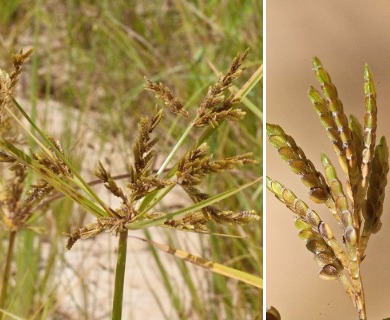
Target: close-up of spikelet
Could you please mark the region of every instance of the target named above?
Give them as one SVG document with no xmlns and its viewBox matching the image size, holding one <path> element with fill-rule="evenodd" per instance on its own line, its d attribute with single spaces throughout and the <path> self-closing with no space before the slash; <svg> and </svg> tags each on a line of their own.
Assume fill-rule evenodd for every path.
<svg viewBox="0 0 390 320">
<path fill-rule="evenodd" d="M 342 232 L 342 240 L 336 240 L 330 226 L 321 220 L 320 216 L 290 190 L 277 181 L 267 177 L 267 188 L 294 213 L 296 227 L 299 231 L 299 237 L 306 242 L 306 248 L 313 253 L 320 268 L 319 276 L 326 280 L 339 280 L 356 308 L 360 320 L 367 319 L 363 285 L 360 267 L 365 257 L 364 252 L 371 234 L 378 232 L 381 226 L 381 216 L 387 181 L 388 165 L 388 149 L 384 136 L 376 146 L 376 130 L 377 114 L 375 86 L 367 64 L 364 69 L 365 114 L 363 128 L 354 116 L 349 122 L 335 88 L 328 73 L 323 67 L 319 59 L 315 57 L 313 61 L 313 68 L 320 84 L 323 97 L 313 86 L 309 90 L 308 95 L 333 146 L 346 179 L 345 185 L 339 180 L 336 169 L 324 152 L 321 157 L 324 175 L 317 171 L 312 162 L 307 159 L 303 151 L 289 135 L 278 125 L 266 124 L 267 136 L 272 146 L 276 148 L 279 155 L 288 165 L 292 172 L 298 175 L 307 189 L 311 200 L 316 203 L 325 203 L 328 209 L 337 222 Z"/>
<path fill-rule="evenodd" d="M 338 319 L 389 319 L 390 279 L 388 269 L 390 258 L 386 251 L 390 243 L 390 206 L 388 186 L 388 161 L 390 81 L 389 39 L 390 17 L 387 2 L 374 2 L 368 7 L 363 0 L 356 0 L 352 7 L 350 3 L 331 0 L 324 3 L 301 0 L 296 3 L 267 1 L 266 33 L 267 37 L 266 84 L 266 182 L 268 190 L 265 194 L 266 216 L 266 301 L 269 319 L 306 319 L 315 320 Z M 299 237 L 295 236 L 297 227 Z"/>
</svg>

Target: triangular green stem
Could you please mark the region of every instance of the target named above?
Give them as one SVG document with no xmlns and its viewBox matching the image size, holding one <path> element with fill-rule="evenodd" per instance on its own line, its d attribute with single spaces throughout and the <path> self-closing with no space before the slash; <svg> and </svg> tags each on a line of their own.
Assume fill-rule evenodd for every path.
<svg viewBox="0 0 390 320">
<path fill-rule="evenodd" d="M 124 283 L 126 264 L 127 246 L 128 232 L 129 231 L 125 230 L 119 233 L 119 243 L 117 255 L 117 262 L 115 274 L 115 283 L 113 303 L 112 312 L 112 320 L 122 320 L 123 293 Z"/>
</svg>

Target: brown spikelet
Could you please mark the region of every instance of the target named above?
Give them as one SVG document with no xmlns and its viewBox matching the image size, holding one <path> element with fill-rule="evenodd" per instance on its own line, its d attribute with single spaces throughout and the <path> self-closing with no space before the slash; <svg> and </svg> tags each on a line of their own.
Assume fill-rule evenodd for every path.
<svg viewBox="0 0 390 320">
<path fill-rule="evenodd" d="M 123 231 L 125 225 L 128 221 L 129 217 L 124 217 L 119 219 L 116 217 L 112 217 L 108 218 L 99 218 L 94 222 L 87 225 L 77 230 L 70 233 L 65 233 L 65 235 L 69 237 L 66 247 L 69 251 L 78 239 L 88 239 L 94 237 L 100 233 L 105 232 L 113 232 L 117 234 Z"/>
<path fill-rule="evenodd" d="M 210 125 L 213 127 L 217 127 L 221 121 L 225 120 L 236 121 L 243 119 L 245 112 L 235 106 L 240 103 L 240 100 L 235 98 L 233 94 L 226 98 L 224 94 L 225 90 L 232 86 L 234 80 L 240 76 L 243 70 L 241 66 L 248 53 L 248 49 L 243 55 L 238 55 L 234 60 L 228 72 L 218 80 L 215 84 L 210 87 L 206 96 L 198 108 L 196 118 L 194 122 L 194 126 L 199 127 Z"/>
<path fill-rule="evenodd" d="M 178 169 L 176 173 L 178 179 L 178 183 L 182 185 L 199 185 L 208 174 L 222 172 L 226 170 L 230 170 L 237 166 L 242 165 L 257 163 L 253 158 L 253 154 L 249 153 L 219 160 L 212 160 L 212 156 L 207 155 L 208 147 L 207 143 L 204 143 L 195 149 L 190 151 L 182 157 L 178 164 Z"/>
<path fill-rule="evenodd" d="M 170 89 L 162 84 L 161 82 L 158 83 L 152 82 L 145 78 L 146 82 L 145 89 L 147 90 L 155 93 L 156 98 L 164 102 L 164 103 L 172 113 L 176 114 L 180 114 L 185 117 L 187 118 L 189 117 L 188 112 L 182 107 L 184 107 L 180 100 L 174 97 Z"/>
<path fill-rule="evenodd" d="M 127 197 L 123 191 L 117 184 L 113 178 L 112 178 L 110 173 L 106 170 L 100 161 L 99 162 L 98 167 L 96 171 L 95 170 L 95 175 L 101 180 L 104 182 L 104 186 L 113 194 L 118 197 L 122 199 L 123 203 L 127 205 L 128 201 Z"/>
<path fill-rule="evenodd" d="M 272 145 L 277 149 L 280 156 L 283 160 L 287 162 L 292 171 L 300 176 L 301 180 L 306 186 L 310 188 L 309 191 L 310 198 L 317 203 L 326 203 L 333 213 L 335 211 L 334 203 L 322 174 L 316 170 L 312 162 L 308 160 L 300 147 L 299 148 L 292 137 L 286 134 L 280 126 L 271 124 L 266 125 L 267 136 Z"/>
<path fill-rule="evenodd" d="M 23 69 L 23 64 L 26 62 L 33 51 L 33 49 L 30 49 L 24 53 L 21 49 L 19 53 L 13 55 L 12 60 L 14 69 L 10 74 L 0 69 L 0 117 L 2 116 L 5 106 L 9 100 L 9 97 L 13 92 L 18 82 L 18 78 L 21 73 Z"/>
<path fill-rule="evenodd" d="M 375 150 L 375 153 L 372 162 L 372 168 L 370 174 L 369 184 L 367 194 L 366 208 L 363 212 L 364 216 L 364 223 L 360 245 L 360 250 L 363 255 L 368 243 L 371 234 L 377 233 L 380 229 L 382 224 L 381 221 L 381 217 L 383 210 L 383 206 L 385 195 L 385 188 L 387 185 L 387 176 L 389 169 L 388 159 L 389 155 L 386 139 L 382 137 Z"/>
<path fill-rule="evenodd" d="M 173 183 L 168 179 L 159 178 L 155 176 L 150 168 L 154 159 L 156 152 L 152 149 L 158 141 L 158 138 L 151 139 L 150 135 L 161 120 L 163 115 L 162 109 L 155 109 L 154 116 L 150 119 L 146 117 L 141 119 L 139 123 L 139 136 L 133 146 L 134 161 L 134 165 L 130 167 L 130 175 L 131 181 L 127 186 L 131 192 L 131 200 L 138 200 L 144 197 L 149 192 L 163 188 Z"/>
</svg>

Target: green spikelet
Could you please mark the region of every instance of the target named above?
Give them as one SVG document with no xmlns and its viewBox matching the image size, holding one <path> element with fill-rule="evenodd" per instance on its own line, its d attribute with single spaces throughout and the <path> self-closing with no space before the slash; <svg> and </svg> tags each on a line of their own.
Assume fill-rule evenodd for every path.
<svg viewBox="0 0 390 320">
<path fill-rule="evenodd" d="M 311 161 L 307 159 L 301 148 L 299 148 L 292 137 L 286 134 L 280 126 L 271 124 L 267 124 L 266 129 L 268 138 L 272 145 L 277 149 L 280 156 L 283 160 L 287 162 L 290 168 L 293 172 L 301 177 L 301 181 L 308 187 L 310 188 L 309 194 L 312 200 L 318 203 L 322 203 L 326 201 L 331 197 L 327 190 L 324 178 L 321 173 L 318 172 Z"/>
<path fill-rule="evenodd" d="M 348 171 L 347 175 L 349 183 L 347 187 L 347 191 L 350 198 L 352 201 L 354 199 L 353 195 L 357 193 L 357 187 L 360 181 L 359 176 L 360 178 L 359 168 L 357 164 L 357 159 L 356 154 L 352 140 L 352 134 L 350 129 L 349 129 L 347 117 L 344 112 L 342 103 L 338 96 L 337 89 L 331 81 L 331 79 L 329 75 L 322 65 L 320 61 L 317 57 L 313 57 L 313 66 L 318 80 L 321 85 L 322 92 L 323 92 L 328 109 L 331 113 L 338 130 L 340 138 L 342 142 L 342 147 L 344 151 L 346 159 Z"/>
<path fill-rule="evenodd" d="M 372 166 L 367 193 L 366 209 L 363 211 L 365 220 L 364 223 L 360 246 L 360 250 L 363 254 L 367 246 L 369 238 L 372 233 L 377 233 L 380 229 L 382 224 L 380 219 L 383 211 L 383 205 L 385 194 L 385 188 L 387 184 L 387 176 L 389 169 L 388 159 L 389 153 L 385 137 L 382 137 L 379 143 L 375 149 L 375 154 L 372 161 Z"/>
<path fill-rule="evenodd" d="M 352 137 L 353 137 L 352 141 L 356 152 L 357 162 L 360 166 L 362 164 L 362 160 L 363 148 L 364 145 L 363 140 L 364 136 L 363 135 L 363 127 L 355 116 L 351 115 L 350 114 L 349 121 L 349 126 L 352 133 Z"/>
<path fill-rule="evenodd" d="M 366 64 L 364 72 L 364 84 L 365 102 L 365 106 L 366 112 L 364 118 L 364 148 L 362 154 L 362 162 L 361 166 L 362 176 L 362 181 L 363 195 L 367 189 L 369 176 L 370 176 L 371 164 L 374 154 L 375 145 L 376 137 L 377 117 L 376 94 L 375 88 L 372 77 L 371 72 Z"/>
<path fill-rule="evenodd" d="M 355 277 L 358 276 L 359 270 L 359 266 L 357 246 L 358 236 L 358 229 L 354 225 L 354 221 L 353 216 L 348 206 L 348 201 L 344 194 L 341 182 L 338 180 L 335 169 L 324 153 L 321 158 L 325 171 L 325 175 L 328 183 L 330 187 L 332 196 L 335 199 L 336 207 L 338 215 L 341 219 L 341 224 L 343 231 L 343 237 L 349 261 L 350 261 L 349 270 Z"/>
<path fill-rule="evenodd" d="M 325 100 L 321 95 L 315 88 L 311 86 L 308 92 L 308 96 L 312 103 L 315 110 L 320 118 L 320 122 L 324 127 L 338 157 L 341 166 L 346 175 L 348 175 L 348 167 L 344 149 L 343 148 L 343 143 L 340 137 L 337 126 L 330 110 L 329 109 Z"/>
<path fill-rule="evenodd" d="M 305 202 L 297 198 L 293 192 L 278 182 L 268 177 L 267 176 L 266 182 L 267 188 L 276 196 L 278 200 L 285 204 L 289 209 L 295 213 L 296 224 L 297 230 L 311 230 L 305 233 L 299 234 L 300 238 L 304 239 L 304 235 L 308 232 L 317 234 L 315 241 L 319 246 L 324 243 L 326 244 L 326 248 L 327 254 L 341 262 L 342 265 L 348 266 L 348 260 L 343 251 L 342 247 L 337 242 L 329 226 L 323 222 L 315 211 L 310 209 Z M 322 235 L 323 242 L 317 239 Z M 308 248 L 310 251 L 314 252 Z"/>
</svg>

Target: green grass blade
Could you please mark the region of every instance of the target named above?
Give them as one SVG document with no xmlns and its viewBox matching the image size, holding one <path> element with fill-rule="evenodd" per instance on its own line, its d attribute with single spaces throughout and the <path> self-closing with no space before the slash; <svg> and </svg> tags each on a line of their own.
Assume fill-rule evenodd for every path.
<svg viewBox="0 0 390 320">
<path fill-rule="evenodd" d="M 175 218 L 179 218 L 183 216 L 188 213 L 197 211 L 205 207 L 213 204 L 229 197 L 261 181 L 262 177 L 246 184 L 236 187 L 224 192 L 188 207 L 185 208 L 172 213 L 169 213 L 161 217 L 154 219 L 138 221 L 127 224 L 126 227 L 127 229 L 132 230 L 140 229 L 164 224 L 165 221 Z"/>
<path fill-rule="evenodd" d="M 47 168 L 41 165 L 26 154 L 21 150 L 17 148 L 13 145 L 4 139 L 0 139 L 0 147 L 12 154 L 19 162 L 29 167 L 43 179 L 52 185 L 54 188 L 68 196 L 87 210 L 97 217 L 103 217 L 108 215 L 105 211 L 98 207 L 95 203 L 88 199 L 78 192 L 75 188 L 71 186 L 61 179 Z"/>
<path fill-rule="evenodd" d="M 78 173 L 78 172 L 68 160 L 64 156 L 53 144 L 47 136 L 35 123 L 27 114 L 17 101 L 11 96 L 13 103 L 22 114 L 23 116 L 31 125 L 38 133 L 45 142 L 68 167 L 77 178 L 81 184 L 81 186 L 85 191 L 87 193 L 99 203 L 105 210 L 109 215 L 110 211 L 108 207 L 99 197 L 82 177 Z M 40 143 L 40 144 L 49 156 L 52 154 Z M 8 108 L 7 109 L 17 121 L 17 118 Z M 34 135 L 28 131 L 29 135 L 32 136 Z M 39 140 L 35 138 L 35 142 Z"/>
</svg>

